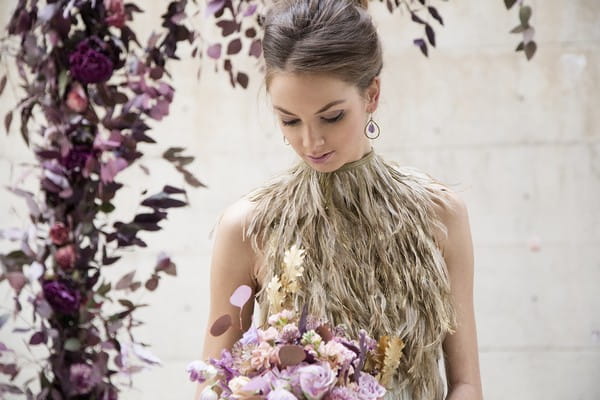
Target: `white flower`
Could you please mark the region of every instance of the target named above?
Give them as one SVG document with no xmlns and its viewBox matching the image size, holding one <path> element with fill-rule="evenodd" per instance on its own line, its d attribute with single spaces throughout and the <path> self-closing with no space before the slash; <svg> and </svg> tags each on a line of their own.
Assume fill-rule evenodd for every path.
<svg viewBox="0 0 600 400">
<path fill-rule="evenodd" d="M 201 393 L 200 400 L 218 400 L 218 395 L 210 386 L 206 386 Z"/>
<path fill-rule="evenodd" d="M 198 381 L 201 383 L 208 380 L 210 384 L 216 377 L 218 373 L 217 369 L 215 367 L 200 360 L 196 360 L 189 363 L 186 370 L 190 376 L 190 380 L 194 381 Z"/>
</svg>

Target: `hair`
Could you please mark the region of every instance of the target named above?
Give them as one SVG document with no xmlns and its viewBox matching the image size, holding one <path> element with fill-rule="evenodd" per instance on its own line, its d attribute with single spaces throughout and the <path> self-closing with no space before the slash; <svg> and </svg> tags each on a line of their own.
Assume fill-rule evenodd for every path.
<svg viewBox="0 0 600 400">
<path fill-rule="evenodd" d="M 265 80 L 267 90 L 274 74 L 278 72 L 307 73 L 319 73 L 331 75 L 355 86 L 362 92 L 369 86 L 374 78 L 379 75 L 383 65 L 381 44 L 375 27 L 367 10 L 369 0 L 280 0 L 275 2 L 265 15 L 264 24 L 263 51 L 266 71 Z"/>
</svg>

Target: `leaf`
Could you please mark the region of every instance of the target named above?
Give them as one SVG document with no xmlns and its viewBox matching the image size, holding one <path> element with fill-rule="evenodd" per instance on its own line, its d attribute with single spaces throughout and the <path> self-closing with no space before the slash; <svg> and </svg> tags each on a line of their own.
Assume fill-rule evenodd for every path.
<svg viewBox="0 0 600 400">
<path fill-rule="evenodd" d="M 282 345 L 278 351 L 278 357 L 281 363 L 281 367 L 283 368 L 300 364 L 306 358 L 306 354 L 303 347 L 298 345 Z"/>
<path fill-rule="evenodd" d="M 5 74 L 0 81 L 0 95 L 2 94 L 5 88 L 7 82 L 7 78 Z"/>
<path fill-rule="evenodd" d="M 525 45 L 525 53 L 528 61 L 529 60 L 533 57 L 537 49 L 537 46 L 535 42 L 533 41 L 531 41 Z"/>
<path fill-rule="evenodd" d="M 46 343 L 47 339 L 47 335 L 43 332 L 42 331 L 38 331 L 31 336 L 29 343 L 31 345 L 35 345 L 43 343 Z"/>
<path fill-rule="evenodd" d="M 429 24 L 426 24 L 425 28 L 425 32 L 430 44 L 435 47 L 435 34 L 433 30 Z"/>
<path fill-rule="evenodd" d="M 520 42 L 516 48 L 515 51 L 520 51 L 524 50 L 524 42 Z"/>
<path fill-rule="evenodd" d="M 218 12 L 222 10 L 225 4 L 225 0 L 211 0 L 207 5 L 205 13 L 205 17 L 213 16 Z"/>
<path fill-rule="evenodd" d="M 81 345 L 80 341 L 76 338 L 70 338 L 65 341 L 64 345 L 64 349 L 70 351 L 75 352 L 80 350 L 81 346 Z"/>
<path fill-rule="evenodd" d="M 519 12 L 519 17 L 521 21 L 521 25 L 528 26 L 529 20 L 531 16 L 532 12 L 531 7 L 527 6 L 521 6 Z"/>
<path fill-rule="evenodd" d="M 435 19 L 441 24 L 439 25 L 444 25 L 443 20 L 441 16 L 438 12 L 437 9 L 431 6 L 428 6 L 427 8 L 431 16 Z"/>
<path fill-rule="evenodd" d="M 420 38 L 413 40 L 413 43 L 420 48 L 421 52 L 426 56 L 428 56 L 427 44 L 424 39 Z"/>
<path fill-rule="evenodd" d="M 227 314 L 218 318 L 212 325 L 210 329 L 210 334 L 215 337 L 220 336 L 226 332 L 232 325 L 232 320 L 231 315 Z"/>
<path fill-rule="evenodd" d="M 219 42 L 208 47 L 206 53 L 210 58 L 215 59 L 219 59 L 221 55 L 222 46 Z"/>
<path fill-rule="evenodd" d="M 235 306 L 239 308 L 243 308 L 243 307 L 250 298 L 252 294 L 252 289 L 247 285 L 240 285 L 234 292 L 230 298 L 230 303 Z"/>
<path fill-rule="evenodd" d="M 237 82 L 245 89 L 247 88 L 249 79 L 247 74 L 240 72 L 237 75 Z"/>
<path fill-rule="evenodd" d="M 229 43 L 227 49 L 227 54 L 229 55 L 233 55 L 239 53 L 242 47 L 241 39 L 237 38 L 236 38 Z"/>
<path fill-rule="evenodd" d="M 159 281 L 160 276 L 154 275 L 149 279 L 147 280 L 145 284 L 145 288 L 150 291 L 154 291 L 157 288 Z"/>
<path fill-rule="evenodd" d="M 128 288 L 132 282 L 136 271 L 132 271 L 122 277 L 115 286 L 115 290 L 122 290 Z"/>
<path fill-rule="evenodd" d="M 509 9 L 515 4 L 517 0 L 504 0 L 505 5 L 507 9 Z"/>
<path fill-rule="evenodd" d="M 424 21 L 413 12 L 411 10 L 411 20 L 417 23 L 422 24 L 426 24 L 426 22 Z"/>
<path fill-rule="evenodd" d="M 8 135 L 12 121 L 13 115 L 13 111 L 9 111 L 5 116 L 4 123 L 6 132 Z"/>
<path fill-rule="evenodd" d="M 135 306 L 130 300 L 126 299 L 119 299 L 118 302 L 122 305 L 128 308 L 135 308 Z"/>
</svg>

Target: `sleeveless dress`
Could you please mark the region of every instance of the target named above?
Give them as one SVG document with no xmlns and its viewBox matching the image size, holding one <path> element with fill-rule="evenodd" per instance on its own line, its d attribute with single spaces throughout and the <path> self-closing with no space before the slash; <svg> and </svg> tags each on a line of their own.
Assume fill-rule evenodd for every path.
<svg viewBox="0 0 600 400">
<path fill-rule="evenodd" d="M 350 337 L 357 338 L 359 329 L 364 329 L 376 340 L 382 335 L 398 335 L 405 344 L 400 362 L 384 400 L 442 400 L 446 392 L 439 360 L 443 356 L 442 345 L 445 334 L 454 332 L 456 325 L 455 307 L 451 298 L 448 272 L 433 230 L 447 233 L 444 226 L 436 217 L 434 205 L 448 206 L 443 193 L 444 188 L 430 176 L 412 167 L 402 167 L 395 163 L 386 161 L 372 149 L 360 159 L 347 163 L 335 171 L 326 173 L 315 170 L 303 160 L 269 182 L 247 194 L 247 198 L 255 203 L 254 211 L 244 231 L 244 237 L 250 240 L 255 251 L 260 252 L 263 262 L 255 274 L 259 290 L 256 294 L 259 327 L 266 326 L 269 309 L 265 284 L 280 271 L 285 251 L 295 244 L 305 249 L 304 270 L 293 298 L 293 305 L 298 311 L 305 303 L 310 314 L 326 319 L 333 325 L 343 324 Z"/>
</svg>

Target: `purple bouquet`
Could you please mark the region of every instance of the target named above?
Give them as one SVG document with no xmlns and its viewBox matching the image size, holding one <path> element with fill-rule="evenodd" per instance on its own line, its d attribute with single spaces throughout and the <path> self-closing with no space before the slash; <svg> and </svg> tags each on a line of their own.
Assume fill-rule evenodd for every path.
<svg viewBox="0 0 600 400">
<path fill-rule="evenodd" d="M 253 324 L 230 349 L 223 349 L 218 359 L 211 358 L 207 361 L 197 360 L 190 363 L 187 368 L 190 380 L 207 384 L 201 395 L 202 400 L 233 399 L 238 400 L 266 399 L 271 400 L 374 400 L 382 398 L 386 392 L 385 386 L 399 363 L 403 342 L 397 337 L 382 337 L 379 342 L 370 337 L 364 329 L 359 330 L 359 338 L 349 338 L 342 325 L 331 328 L 328 322 L 307 314 L 305 307 L 300 315 L 292 309 L 284 308 L 268 317 L 268 326 L 263 329 L 258 328 Z M 278 285 L 270 285 L 268 289 L 270 299 L 284 301 L 288 291 L 296 287 L 295 279 L 302 271 L 303 250 L 299 250 L 294 246 L 285 255 L 283 276 L 272 278 Z M 230 298 L 230 302 L 241 309 L 251 296 L 252 290 L 247 286 L 240 286 Z M 226 315 L 216 320 L 211 329 L 211 334 L 217 336 L 225 332 L 231 324 L 231 317 Z"/>
</svg>

